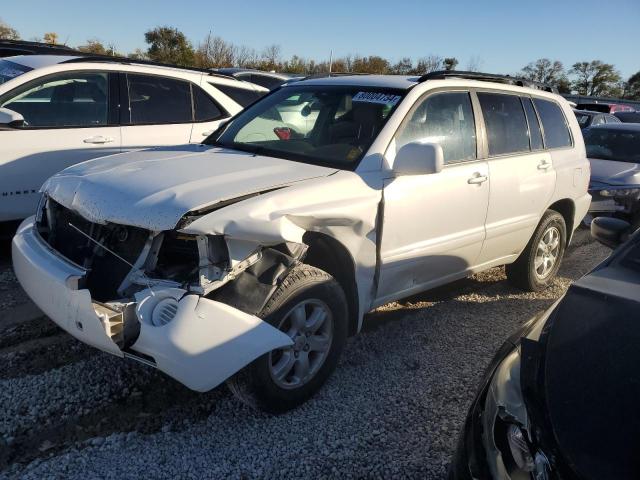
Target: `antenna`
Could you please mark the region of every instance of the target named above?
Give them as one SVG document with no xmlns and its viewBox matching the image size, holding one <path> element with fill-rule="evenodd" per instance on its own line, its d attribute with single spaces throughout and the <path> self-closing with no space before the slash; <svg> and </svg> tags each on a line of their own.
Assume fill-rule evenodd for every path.
<svg viewBox="0 0 640 480">
<path fill-rule="evenodd" d="M 330 53 L 329 66 L 329 74 L 333 73 L 332 72 L 332 49 L 330 49 Z"/>
</svg>

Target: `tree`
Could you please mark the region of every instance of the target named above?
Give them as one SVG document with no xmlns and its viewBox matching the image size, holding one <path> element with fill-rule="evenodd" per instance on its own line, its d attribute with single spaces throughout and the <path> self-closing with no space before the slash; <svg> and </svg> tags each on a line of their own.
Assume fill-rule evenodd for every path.
<svg viewBox="0 0 640 480">
<path fill-rule="evenodd" d="M 138 47 L 135 51 L 127 55 L 127 57 L 132 59 L 139 60 L 147 60 L 149 59 L 146 52 L 145 52 L 139 48 Z"/>
<path fill-rule="evenodd" d="M 416 67 L 412 73 L 420 75 L 444 69 L 443 68 L 443 61 L 442 57 L 433 54 L 428 56 L 418 59 Z"/>
<path fill-rule="evenodd" d="M 389 72 L 390 66 L 387 60 L 379 56 L 375 56 L 361 57 L 357 56 L 353 58 L 352 71 L 356 73 L 385 74 Z"/>
<path fill-rule="evenodd" d="M 408 57 L 404 57 L 391 67 L 391 73 L 401 75 L 408 75 L 412 73 L 413 69 L 413 63 L 412 59 Z"/>
<path fill-rule="evenodd" d="M 483 61 L 478 55 L 471 56 L 467 64 L 466 70 L 472 72 L 477 72 L 481 70 L 484 62 Z"/>
<path fill-rule="evenodd" d="M 521 73 L 523 77 L 533 81 L 555 85 L 561 78 L 565 76 L 564 65 L 559 61 L 552 61 L 546 58 L 542 58 L 528 64 L 522 69 Z"/>
<path fill-rule="evenodd" d="M 606 64 L 599 60 L 595 60 L 590 62 L 584 61 L 575 63 L 570 71 L 576 77 L 573 83 L 573 87 L 580 95 L 597 96 L 617 96 L 621 94 L 620 87 L 621 77 L 612 64 Z"/>
<path fill-rule="evenodd" d="M 85 45 L 78 46 L 77 49 L 82 52 L 98 55 L 105 55 L 116 56 L 118 55 L 115 49 L 115 46 L 111 44 L 106 47 L 97 39 L 89 39 Z"/>
<path fill-rule="evenodd" d="M 20 38 L 19 32 L 7 24 L 0 18 L 0 39 L 11 40 L 19 40 Z"/>
<path fill-rule="evenodd" d="M 625 88 L 625 92 L 624 97 L 632 100 L 636 100 L 640 101 L 640 71 L 638 71 L 629 78 L 626 83 Z"/>
<path fill-rule="evenodd" d="M 163 26 L 150 30 L 145 33 L 145 40 L 149 47 L 147 51 L 148 57 L 154 61 L 168 63 L 185 66 L 190 66 L 194 64 L 194 59 L 195 53 L 192 46 L 183 33 L 176 29 L 168 26 Z"/>
<path fill-rule="evenodd" d="M 264 70 L 274 70 L 278 68 L 280 62 L 281 56 L 281 49 L 280 45 L 272 44 L 264 49 L 262 53 L 262 65 L 261 65 Z"/>
<path fill-rule="evenodd" d="M 207 68 L 213 68 L 230 67 L 234 65 L 236 47 L 231 43 L 227 42 L 219 36 L 212 37 L 209 33 L 204 43 L 200 44 L 195 54 L 195 64 L 200 67 Z"/>
<path fill-rule="evenodd" d="M 58 39 L 59 37 L 57 33 L 55 32 L 48 32 L 43 35 L 43 42 L 49 44 L 54 45 L 58 43 Z"/>
<path fill-rule="evenodd" d="M 450 71 L 455 70 L 459 62 L 458 61 L 455 57 L 448 57 L 443 60 L 443 66 L 445 70 Z"/>
</svg>

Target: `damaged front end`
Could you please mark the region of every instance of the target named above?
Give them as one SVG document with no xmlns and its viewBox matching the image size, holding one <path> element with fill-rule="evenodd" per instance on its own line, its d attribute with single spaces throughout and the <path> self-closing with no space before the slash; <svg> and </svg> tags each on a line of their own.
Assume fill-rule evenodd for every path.
<svg viewBox="0 0 640 480">
<path fill-rule="evenodd" d="M 211 389 L 261 355 L 292 344 L 290 338 L 257 316 L 290 269 L 303 259 L 307 249 L 304 244 L 284 242 L 267 246 L 244 240 L 230 240 L 221 235 L 188 234 L 174 230 L 157 232 L 131 226 L 91 222 L 47 197 L 32 224 L 23 223 L 14 242 L 14 261 L 18 278 L 32 298 L 50 318 L 82 341 L 117 355 L 131 357 L 154 366 L 195 390 L 204 391 Z M 64 283 L 64 288 L 47 284 L 53 282 Z M 60 273 L 59 278 L 52 278 L 51 272 Z"/>
</svg>

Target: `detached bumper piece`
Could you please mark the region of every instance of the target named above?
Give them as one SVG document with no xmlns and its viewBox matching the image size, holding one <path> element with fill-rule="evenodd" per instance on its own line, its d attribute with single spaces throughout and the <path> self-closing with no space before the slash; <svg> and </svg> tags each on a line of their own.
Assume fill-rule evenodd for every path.
<svg viewBox="0 0 640 480">
<path fill-rule="evenodd" d="M 201 297 L 177 288 L 155 287 L 138 292 L 134 302 L 95 302 L 88 289 L 82 288 L 88 272 L 57 254 L 40 236 L 34 227 L 34 218 L 24 221 L 14 238 L 12 248 L 14 266 L 18 280 L 33 300 L 49 318 L 80 341 L 120 357 L 133 356 L 155 366 L 193 390 L 206 391 L 216 386 L 258 357 L 272 350 L 293 344 L 288 336 L 260 319 L 223 303 Z"/>
</svg>

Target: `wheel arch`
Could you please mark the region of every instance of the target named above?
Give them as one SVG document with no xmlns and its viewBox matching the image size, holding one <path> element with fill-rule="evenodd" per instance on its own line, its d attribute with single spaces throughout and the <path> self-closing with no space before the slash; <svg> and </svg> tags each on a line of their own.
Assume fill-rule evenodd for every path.
<svg viewBox="0 0 640 480">
<path fill-rule="evenodd" d="M 303 242 L 309 246 L 304 262 L 328 273 L 341 285 L 347 299 L 349 319 L 348 328 L 348 335 L 353 336 L 358 332 L 359 316 L 359 297 L 355 273 L 355 263 L 350 253 L 344 245 L 331 236 L 321 233 L 308 231 L 303 235 Z"/>
<path fill-rule="evenodd" d="M 568 246 L 572 237 L 574 229 L 575 207 L 573 200 L 567 198 L 556 201 L 548 207 L 548 210 L 553 210 L 557 212 L 563 216 L 567 230 L 566 246 Z"/>
</svg>

